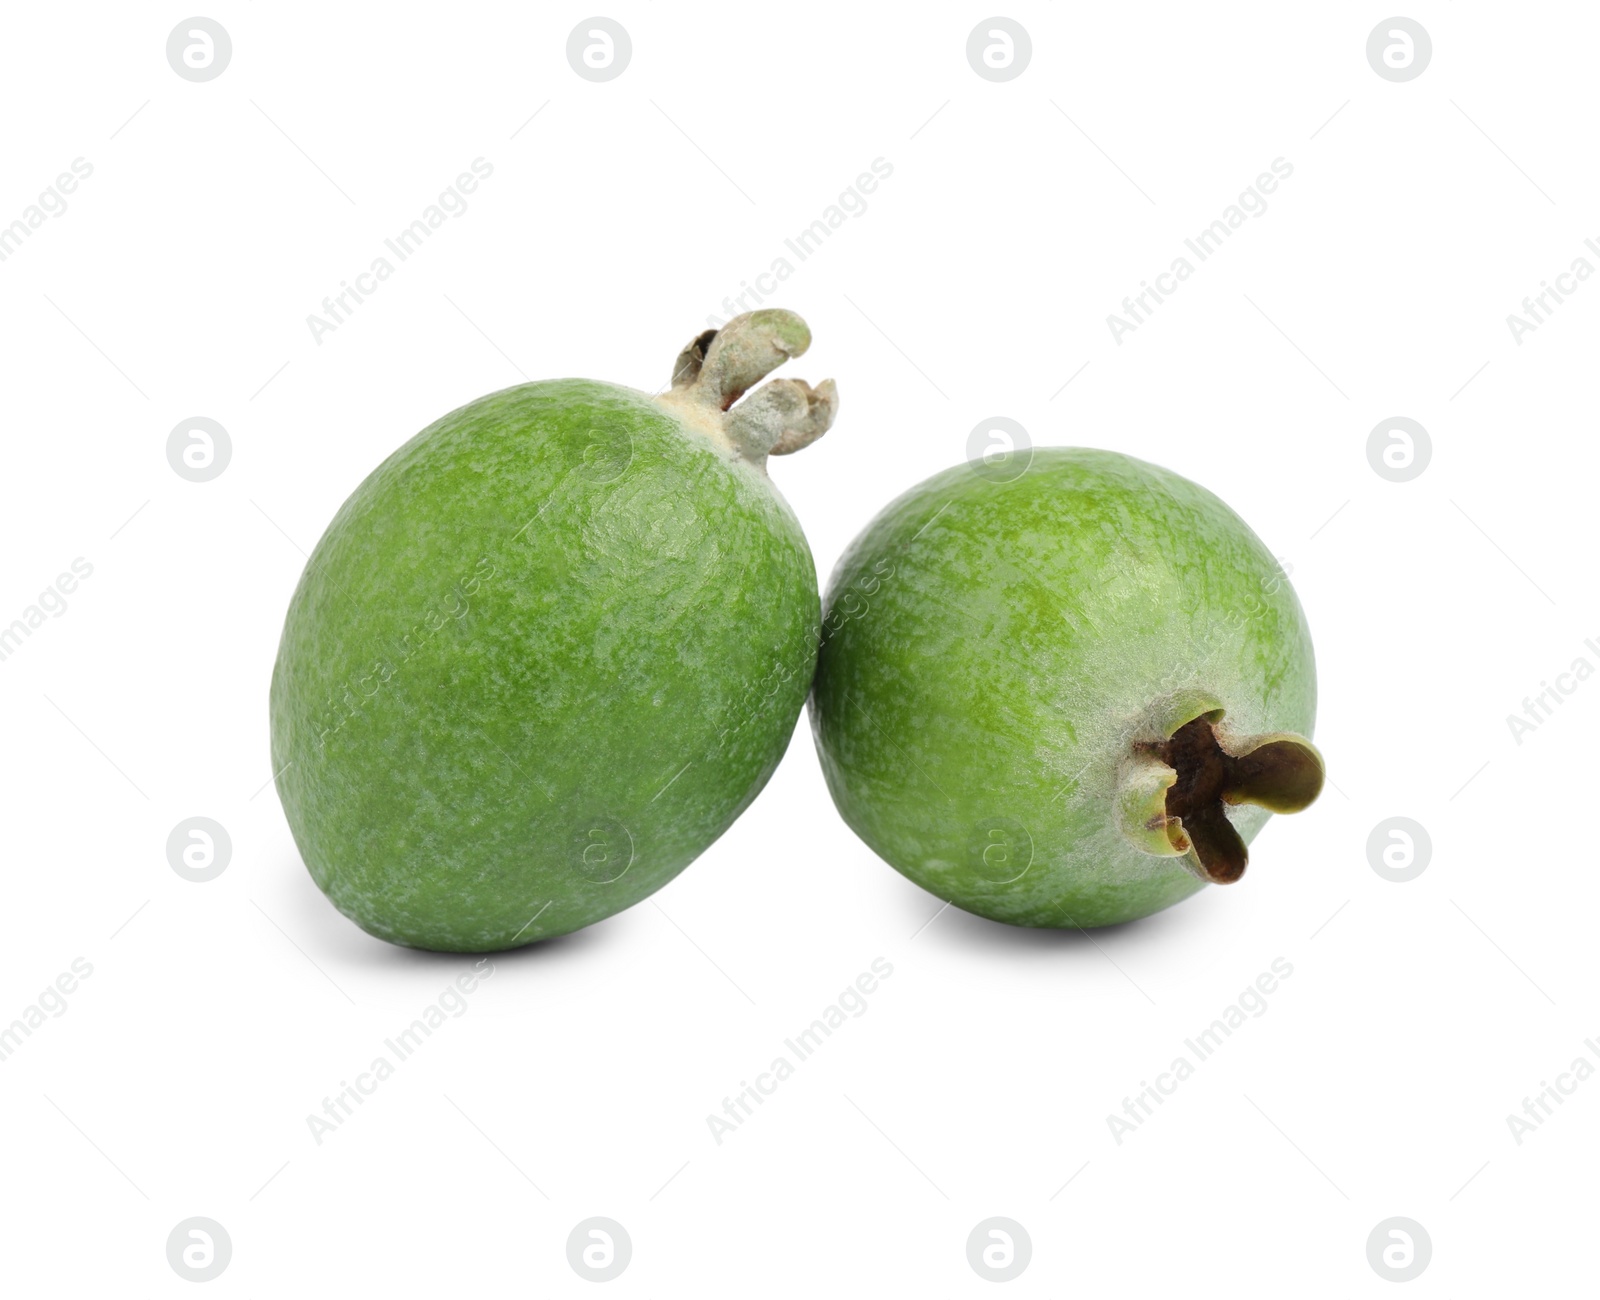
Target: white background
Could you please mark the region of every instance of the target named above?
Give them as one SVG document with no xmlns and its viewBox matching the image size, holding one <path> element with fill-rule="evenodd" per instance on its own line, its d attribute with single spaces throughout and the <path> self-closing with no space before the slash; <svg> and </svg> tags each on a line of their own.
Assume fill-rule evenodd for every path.
<svg viewBox="0 0 1600 1300">
<path fill-rule="evenodd" d="M 1586 683 L 1518 746 L 1505 721 L 1600 635 L 1593 580 L 1594 366 L 1600 287 L 1583 286 L 1518 345 L 1505 319 L 1600 236 L 1592 9 L 1426 4 L 1406 11 L 1433 36 L 1427 71 L 1396 85 L 1366 62 L 1374 6 L 1011 6 L 1034 46 L 1024 74 L 1000 84 L 975 75 L 964 50 L 985 9 L 967 5 L 612 5 L 634 48 L 624 75 L 599 85 L 573 73 L 565 43 L 587 10 L 553 6 L 229 4 L 205 11 L 232 35 L 232 64 L 210 83 L 181 80 L 164 55 L 179 9 L 141 4 L 8 7 L 0 53 L 0 224 L 18 217 L 79 156 L 94 173 L 0 268 L 5 460 L 0 624 L 20 615 L 76 556 L 94 573 L 0 668 L 7 849 L 0 917 L 0 1024 L 82 957 L 94 973 L 1 1067 L 0 1284 L 9 1295 L 192 1295 L 165 1259 L 168 1232 L 196 1214 L 224 1225 L 234 1253 L 212 1294 L 592 1294 L 565 1257 L 570 1229 L 597 1214 L 625 1225 L 634 1255 L 610 1295 L 988 1294 L 965 1255 L 971 1228 L 1000 1214 L 1033 1241 L 1016 1294 L 1387 1295 L 1365 1243 L 1389 1216 L 1423 1224 L 1434 1253 L 1414 1295 L 1529 1294 L 1589 1275 L 1600 1082 L 1588 1081 L 1519 1145 L 1506 1121 L 1600 1034 L 1594 967 L 1593 727 L 1600 684 Z M 943 912 L 860 844 L 833 813 L 804 722 L 769 789 L 724 838 L 656 898 L 574 937 L 496 958 L 493 979 L 333 1135 L 316 1144 L 305 1121 L 471 962 L 386 947 L 335 913 L 304 872 L 269 781 L 266 690 L 284 610 L 308 548 L 364 473 L 436 415 L 520 379 L 583 375 L 655 390 L 680 346 L 881 156 L 894 173 L 781 290 L 817 342 L 786 374 L 839 380 L 843 412 L 825 441 L 772 467 L 827 575 L 848 540 L 895 494 L 965 456 L 969 431 L 994 414 L 1020 420 L 1037 443 L 1109 446 L 1164 464 L 1218 491 L 1289 565 L 1316 639 L 1329 789 L 1313 811 L 1268 825 L 1246 878 L 1139 924 L 1090 935 L 1026 932 Z M 495 169 L 469 205 L 320 345 L 305 319 L 480 156 Z M 895 971 L 839 1033 L 719 1146 L 705 1120 L 879 956 Z M 1115 343 L 1105 319 L 1280 156 L 1293 177 L 1136 332 Z M 1106 1121 L 1279 956 L 1293 977 L 1120 1146 Z M 223 823 L 234 847 L 224 874 L 197 885 L 167 865 L 167 833 L 197 814 Z M 213 482 L 185 482 L 166 462 L 168 432 L 198 414 L 228 429 L 233 459 Z M 1399 414 L 1429 430 L 1433 459 L 1412 482 L 1389 483 L 1367 463 L 1369 431 Z M 1422 876 L 1396 884 L 1369 865 L 1367 836 L 1391 815 L 1420 821 L 1434 846 Z"/>
</svg>

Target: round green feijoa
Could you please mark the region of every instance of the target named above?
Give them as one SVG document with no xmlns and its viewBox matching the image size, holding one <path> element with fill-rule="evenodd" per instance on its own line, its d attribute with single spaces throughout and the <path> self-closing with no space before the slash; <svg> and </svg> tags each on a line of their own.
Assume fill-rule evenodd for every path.
<svg viewBox="0 0 1600 1300">
<path fill-rule="evenodd" d="M 611 384 L 574 379 L 526 384 L 486 396 L 439 419 L 380 465 L 345 502 L 312 553 L 289 607 L 271 686 L 272 764 L 285 813 L 310 874 L 335 905 L 369 933 L 402 945 L 449 951 L 495 951 L 570 932 L 620 911 L 661 888 L 717 838 L 760 792 L 785 751 L 813 674 L 820 612 L 813 560 L 797 520 L 766 474 L 766 457 L 796 450 L 827 431 L 838 405 L 834 385 L 775 379 L 733 405 L 759 379 L 810 344 L 806 324 L 787 311 L 758 310 L 698 336 L 679 355 L 670 388 L 658 397 Z"/>
<path fill-rule="evenodd" d="M 967 464 L 930 478 L 889 505 L 850 546 L 830 582 L 810 714 L 828 785 L 843 817 L 872 850 L 925 889 L 967 911 L 1015 925 L 1088 929 L 1142 917 L 1244 872 L 1247 845 L 1273 812 L 1295 812 L 1311 803 L 1323 785 L 1323 761 L 1309 741 L 1315 713 L 1315 662 L 1305 616 L 1278 563 L 1245 523 L 1213 494 L 1178 475 L 1118 453 L 1075 448 L 1035 450 L 1026 471 L 1008 478 Z"/>
</svg>

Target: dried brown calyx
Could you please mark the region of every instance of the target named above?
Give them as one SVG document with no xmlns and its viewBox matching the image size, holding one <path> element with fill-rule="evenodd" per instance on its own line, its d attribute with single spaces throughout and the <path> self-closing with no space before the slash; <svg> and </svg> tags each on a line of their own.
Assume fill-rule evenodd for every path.
<svg viewBox="0 0 1600 1300">
<path fill-rule="evenodd" d="M 1302 811 L 1318 797 L 1324 781 L 1324 765 L 1312 743 L 1292 733 L 1273 733 L 1235 740 L 1218 731 L 1222 710 L 1213 710 L 1184 723 L 1161 741 L 1136 743 L 1121 778 L 1120 811 L 1124 831 L 1143 851 L 1164 856 L 1187 856 L 1189 868 L 1211 883 L 1232 883 L 1241 877 L 1249 860 L 1246 845 L 1228 817 L 1226 807 L 1250 803 L 1281 814 Z"/>
</svg>

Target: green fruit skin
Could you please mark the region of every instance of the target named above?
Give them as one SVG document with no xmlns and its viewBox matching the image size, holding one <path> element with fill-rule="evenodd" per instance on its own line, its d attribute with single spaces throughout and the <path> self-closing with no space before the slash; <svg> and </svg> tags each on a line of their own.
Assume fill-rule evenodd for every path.
<svg viewBox="0 0 1600 1300">
<path fill-rule="evenodd" d="M 811 712 L 815 740 L 832 795 L 844 819 L 875 852 L 922 887 L 972 913 L 1017 925 L 1089 929 L 1146 916 L 1191 895 L 1203 884 L 1180 859 L 1143 853 L 1119 829 L 1116 798 L 1119 765 L 1135 738 L 1151 738 L 1206 710 L 1185 702 L 1202 695 L 1222 705 L 1224 736 L 1290 731 L 1310 738 L 1315 712 L 1314 654 L 1302 609 L 1272 555 L 1236 514 L 1210 492 L 1171 472 L 1114 452 L 1058 448 L 1035 450 L 1030 468 L 1011 482 L 993 481 L 965 464 L 930 478 L 889 505 L 850 546 L 830 582 Z M 1242 805 L 1228 814 L 1247 843 L 1270 814 Z"/>
<path fill-rule="evenodd" d="M 796 519 L 763 472 L 733 458 L 643 393 L 602 383 L 564 379 L 504 389 L 443 417 L 388 458 L 345 502 L 311 556 L 288 611 L 271 687 L 272 761 L 283 806 L 309 872 L 337 907 L 368 932 L 399 944 L 444 951 L 493 951 L 572 931 L 622 910 L 658 890 L 717 838 L 759 793 L 786 749 L 814 669 L 819 604 L 813 559 Z"/>
</svg>

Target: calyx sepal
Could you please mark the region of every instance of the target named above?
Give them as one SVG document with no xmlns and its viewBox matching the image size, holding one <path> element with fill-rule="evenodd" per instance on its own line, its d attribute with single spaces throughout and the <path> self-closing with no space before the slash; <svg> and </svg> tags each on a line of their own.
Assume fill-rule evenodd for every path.
<svg viewBox="0 0 1600 1300">
<path fill-rule="evenodd" d="M 1256 805 L 1275 813 L 1295 813 L 1309 806 L 1320 794 L 1325 778 L 1324 760 L 1309 740 L 1285 731 L 1237 738 L 1221 726 L 1225 711 L 1212 707 L 1175 726 L 1161 728 L 1161 740 L 1134 742 L 1120 769 L 1116 813 L 1124 836 L 1141 851 L 1159 856 L 1183 856 L 1187 867 L 1208 883 L 1232 883 L 1241 877 L 1249 860 L 1246 845 L 1226 814 L 1228 806 Z"/>
</svg>

